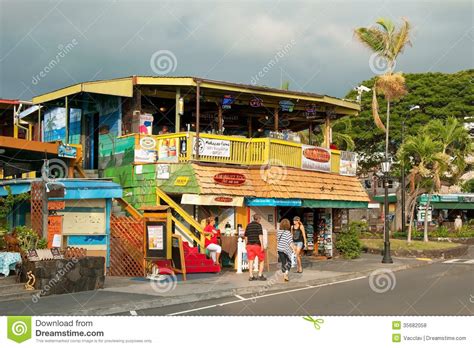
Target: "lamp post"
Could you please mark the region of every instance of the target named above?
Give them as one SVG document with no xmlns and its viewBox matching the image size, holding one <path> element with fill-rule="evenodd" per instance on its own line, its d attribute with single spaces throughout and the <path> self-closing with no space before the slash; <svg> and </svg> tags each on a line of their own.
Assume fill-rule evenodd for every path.
<svg viewBox="0 0 474 348">
<path fill-rule="evenodd" d="M 404 163 L 402 160 L 401 169 L 401 204 L 402 208 L 401 217 L 402 223 L 401 228 L 401 232 L 405 234 L 406 226 L 406 210 L 405 203 L 406 205 L 405 194 L 405 188 L 406 190 L 405 181 L 405 170 Z M 406 118 L 402 118 L 402 122 L 401 143 L 404 144 L 405 122 Z M 409 112 L 413 111 L 414 110 L 420 109 L 420 105 L 414 105 L 409 108 Z"/>
<path fill-rule="evenodd" d="M 381 165 L 382 167 L 383 178 L 384 188 L 384 247 L 382 263 L 393 263 L 390 253 L 389 227 L 388 212 L 389 208 L 388 195 L 388 179 L 390 171 L 391 164 L 387 155 Z"/>
</svg>

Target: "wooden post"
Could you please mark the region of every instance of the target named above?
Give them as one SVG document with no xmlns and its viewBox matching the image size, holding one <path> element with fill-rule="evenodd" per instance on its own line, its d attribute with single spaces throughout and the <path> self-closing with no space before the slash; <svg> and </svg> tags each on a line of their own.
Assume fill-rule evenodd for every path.
<svg viewBox="0 0 474 348">
<path fill-rule="evenodd" d="M 252 118 L 250 114 L 248 117 L 248 134 L 249 132 L 248 137 L 251 138 L 252 138 L 253 133 L 252 126 Z"/>
<path fill-rule="evenodd" d="M 324 144 L 326 148 L 329 148 L 331 143 L 331 128 L 330 117 L 328 116 L 326 116 L 325 125 Z"/>
<path fill-rule="evenodd" d="M 308 142 L 311 146 L 312 142 L 312 138 L 313 128 L 313 124 L 310 120 L 309 127 L 309 131 Z"/>
<path fill-rule="evenodd" d="M 69 103 L 68 96 L 66 96 L 65 99 L 65 109 L 66 113 L 65 118 L 66 116 L 65 127 L 65 143 L 68 144 L 69 142 Z"/>
<path fill-rule="evenodd" d="M 196 82 L 196 159 L 199 159 L 199 141 L 200 121 L 200 82 L 198 79 Z"/>
<path fill-rule="evenodd" d="M 14 138 L 18 138 L 19 134 L 19 130 L 17 124 L 17 114 L 18 110 L 16 106 L 13 106 L 13 118 L 14 134 L 13 136 Z"/>
<path fill-rule="evenodd" d="M 180 88 L 178 88 L 176 89 L 175 108 L 175 133 L 176 133 L 180 132 L 181 128 L 180 123 L 179 104 L 180 96 L 181 98 L 180 92 Z"/>
<path fill-rule="evenodd" d="M 223 134 L 223 129 L 222 131 L 223 123 L 223 112 L 222 107 L 219 103 L 218 106 L 218 134 Z"/>
<path fill-rule="evenodd" d="M 278 108 L 275 108 L 274 111 L 274 131 L 278 131 L 279 129 L 278 124 L 279 126 L 279 112 Z"/>
<path fill-rule="evenodd" d="M 39 105 L 38 112 L 38 128 L 37 141 L 41 141 L 44 139 L 41 139 L 41 108 L 39 104 L 38 107 Z"/>
</svg>

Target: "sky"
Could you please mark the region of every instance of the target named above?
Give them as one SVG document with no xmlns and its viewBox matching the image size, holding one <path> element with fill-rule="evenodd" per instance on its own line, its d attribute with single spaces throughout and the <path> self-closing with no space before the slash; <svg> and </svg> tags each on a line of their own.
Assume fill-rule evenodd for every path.
<svg viewBox="0 0 474 348">
<path fill-rule="evenodd" d="M 279 87 L 282 81 L 289 81 L 290 89 L 342 97 L 362 81 L 370 78 L 384 68 L 384 63 L 371 56 L 371 52 L 354 39 L 354 28 L 372 26 L 379 17 L 390 18 L 399 23 L 404 16 L 412 25 L 412 47 L 408 47 L 397 61 L 396 70 L 407 73 L 420 72 L 453 72 L 472 68 L 474 60 L 474 2 L 470 0 L 410 1 L 240 1 L 236 0 L 204 1 L 99 0 L 93 1 L 65 0 L 0 0 L 0 98 L 29 100 L 34 96 L 80 82 L 136 75 L 193 76 L 225 81 Z"/>
</svg>

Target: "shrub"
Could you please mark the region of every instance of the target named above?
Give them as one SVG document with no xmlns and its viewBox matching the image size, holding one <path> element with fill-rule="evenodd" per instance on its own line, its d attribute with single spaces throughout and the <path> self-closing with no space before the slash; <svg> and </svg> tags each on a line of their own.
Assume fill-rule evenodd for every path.
<svg viewBox="0 0 474 348">
<path fill-rule="evenodd" d="M 341 254 L 345 258 L 349 259 L 353 259 L 359 257 L 361 253 L 362 247 L 359 236 L 363 224 L 367 225 L 368 224 L 359 221 L 355 221 L 350 223 L 348 227 L 343 230 L 339 235 L 335 243 L 335 247 Z"/>
<path fill-rule="evenodd" d="M 444 226 L 440 226 L 442 227 L 439 227 L 435 230 L 429 233 L 429 236 L 432 237 L 439 237 L 444 238 L 449 237 L 450 234 L 452 234 L 448 229 L 448 228 Z"/>
<path fill-rule="evenodd" d="M 26 226 L 17 226 L 14 231 L 15 231 L 19 244 L 20 250 L 25 251 L 37 248 L 38 241 L 40 240 L 40 236 L 34 231 L 30 228 Z"/>
</svg>

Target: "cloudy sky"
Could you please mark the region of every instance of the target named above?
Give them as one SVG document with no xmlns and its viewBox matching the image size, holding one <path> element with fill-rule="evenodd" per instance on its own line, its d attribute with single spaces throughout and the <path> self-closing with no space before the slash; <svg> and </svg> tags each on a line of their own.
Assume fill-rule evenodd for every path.
<svg viewBox="0 0 474 348">
<path fill-rule="evenodd" d="M 231 0 L 209 1 L 166 1 L 98 0 L 94 1 L 64 0 L 0 0 L 0 98 L 29 99 L 33 96 L 82 81 L 104 79 L 134 75 L 200 76 L 213 79 L 278 87 L 281 80 L 290 80 L 290 89 L 327 94 L 340 97 L 362 80 L 372 76 L 382 63 L 369 59 L 370 52 L 353 39 L 353 28 L 371 25 L 378 17 L 388 17 L 397 20 L 405 16 L 413 25 L 412 37 L 413 47 L 408 47 L 397 63 L 397 70 L 405 72 L 421 72 L 432 71 L 453 72 L 474 67 L 474 32 L 473 1 L 426 1 L 241 1 Z"/>
</svg>

